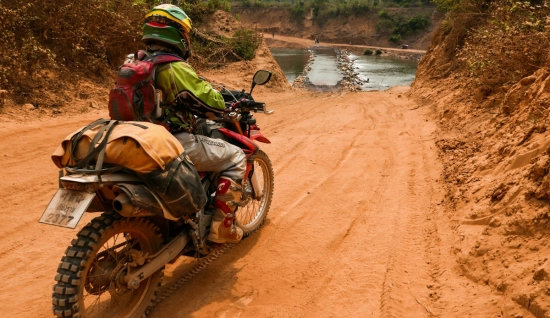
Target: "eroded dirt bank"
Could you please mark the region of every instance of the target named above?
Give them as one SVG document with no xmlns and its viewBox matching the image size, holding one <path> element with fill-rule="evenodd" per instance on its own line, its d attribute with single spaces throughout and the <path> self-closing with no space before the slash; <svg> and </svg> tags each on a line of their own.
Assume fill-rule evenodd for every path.
<svg viewBox="0 0 550 318">
<path fill-rule="evenodd" d="M 431 106 L 434 116 L 441 129 L 436 143 L 441 151 L 446 194 L 444 203 L 456 230 L 457 239 L 451 249 L 464 274 L 477 283 L 490 286 L 494 292 L 502 295 L 510 302 L 516 302 L 529 310 L 529 316 L 540 318 L 550 317 L 550 215 L 549 211 L 550 185 L 550 139 L 548 102 L 550 98 L 550 64 L 548 40 L 550 28 L 547 22 L 550 15 L 549 6 L 533 7 L 523 3 L 510 15 L 502 14 L 512 6 L 508 1 L 493 1 L 490 7 L 485 8 L 488 16 L 476 17 L 458 15 L 447 21 L 449 27 L 440 29 L 427 53 L 420 63 L 411 91 L 420 102 Z M 524 29 L 526 14 L 545 23 L 539 29 Z M 509 43 L 530 49 L 529 53 L 494 49 L 511 45 Z M 514 33 L 501 32 L 494 21 L 506 21 Z M 486 52 L 494 61 L 478 69 L 474 61 L 484 61 Z"/>
<path fill-rule="evenodd" d="M 282 7 L 243 7 L 239 5 L 234 5 L 231 10 L 232 14 L 237 15 L 244 26 L 264 32 L 270 36 L 275 32 L 275 36 L 280 35 L 299 37 L 313 41 L 316 37 L 323 43 L 348 43 L 386 47 L 398 47 L 402 44 L 406 44 L 416 49 L 424 50 L 429 47 L 431 40 L 431 34 L 442 21 L 444 14 L 436 10 L 435 6 L 430 6 L 403 8 L 393 8 L 389 7 L 379 8 L 371 8 L 368 12 L 337 15 L 331 16 L 315 17 L 312 10 L 306 10 L 305 14 L 300 18 L 294 15 L 291 9 Z M 430 26 L 422 31 L 404 35 L 402 40 L 396 43 L 389 41 L 391 31 L 384 26 L 387 21 L 380 17 L 381 10 L 394 17 L 399 16 L 403 19 L 408 19 L 414 16 L 422 16 L 429 17 Z"/>
</svg>

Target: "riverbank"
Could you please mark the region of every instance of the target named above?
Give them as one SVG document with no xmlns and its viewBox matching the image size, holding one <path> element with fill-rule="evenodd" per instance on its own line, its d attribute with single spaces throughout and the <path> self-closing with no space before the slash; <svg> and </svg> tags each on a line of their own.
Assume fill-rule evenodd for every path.
<svg viewBox="0 0 550 318">
<path fill-rule="evenodd" d="M 274 3 L 265 6 L 245 6 L 235 3 L 231 7 L 231 13 L 237 17 L 244 26 L 264 33 L 270 37 L 280 35 L 303 38 L 313 42 L 316 38 L 320 40 L 321 44 L 332 43 L 339 43 L 363 45 L 378 47 L 391 47 L 395 45 L 407 44 L 411 48 L 425 50 L 429 47 L 433 33 L 444 19 L 444 13 L 438 11 L 433 4 L 420 6 L 416 5 L 405 7 L 391 7 L 382 5 L 370 8 L 360 13 L 357 10 L 345 13 L 342 11 L 338 14 L 315 14 L 308 8 L 301 14 L 297 14 L 290 8 Z M 400 35 L 401 39 L 397 43 L 391 42 L 390 38 L 398 24 L 414 18 L 428 24 L 412 32 L 405 32 Z M 350 4 L 341 3 L 344 7 Z"/>
<path fill-rule="evenodd" d="M 374 52 L 378 49 L 382 51 L 384 56 L 393 56 L 402 58 L 419 60 L 426 52 L 426 50 L 410 49 L 405 49 L 393 47 L 380 47 L 369 45 L 359 45 L 340 43 L 315 43 L 314 41 L 307 39 L 276 34 L 272 37 L 266 34 L 264 38 L 266 45 L 270 48 L 299 48 L 304 49 L 318 47 L 332 47 L 352 52 L 356 54 L 362 54 L 366 49 L 370 49 Z"/>
</svg>

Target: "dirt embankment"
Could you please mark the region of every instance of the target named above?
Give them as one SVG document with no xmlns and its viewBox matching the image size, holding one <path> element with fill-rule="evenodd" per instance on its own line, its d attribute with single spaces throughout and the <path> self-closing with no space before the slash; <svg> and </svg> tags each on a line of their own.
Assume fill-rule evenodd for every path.
<svg viewBox="0 0 550 318">
<path fill-rule="evenodd" d="M 411 92 L 423 103 L 431 105 L 440 128 L 437 142 L 444 165 L 444 176 L 446 192 L 445 203 L 449 210 L 447 216 L 454 225 L 455 240 L 450 251 L 465 275 L 479 284 L 490 286 L 494 292 L 525 307 L 536 317 L 550 317 L 550 174 L 550 135 L 548 103 L 550 99 L 550 55 L 547 62 L 537 63 L 537 59 L 546 59 L 546 54 L 532 55 L 538 48 L 525 47 L 525 53 L 505 49 L 512 47 L 512 42 L 523 43 L 528 38 L 549 38 L 548 28 L 527 35 L 522 15 L 512 15 L 508 16 L 520 25 L 516 32 L 514 23 L 507 23 L 512 32 L 506 33 L 495 30 L 488 32 L 502 16 L 492 17 L 492 22 L 463 16 L 457 17 L 454 27 L 441 28 L 428 52 L 421 62 Z M 500 64 L 483 66 L 494 67 L 495 71 L 488 72 L 472 63 L 469 57 L 475 57 L 479 63 L 492 50 L 492 61 Z M 499 43 L 492 39 L 491 34 L 502 35 Z M 505 54 L 515 54 L 521 57 L 511 60 Z M 525 12 L 539 9 L 526 5 Z M 521 13 L 521 4 L 514 9 Z M 507 41 L 504 50 L 499 49 Z"/>
<path fill-rule="evenodd" d="M 379 16 L 379 10 L 374 10 L 357 16 L 352 14 L 348 17 L 338 16 L 330 18 L 314 18 L 313 13 L 309 12 L 303 19 L 294 18 L 290 9 L 286 8 L 257 8 L 259 7 L 249 8 L 233 5 L 231 13 L 239 16 L 242 24 L 249 28 L 258 30 L 265 33 L 266 38 L 271 38 L 274 32 L 276 41 L 277 34 L 307 39 L 313 42 L 316 37 L 322 44 L 333 43 L 386 47 L 398 47 L 402 44 L 406 44 L 415 49 L 425 50 L 429 47 L 433 31 L 440 23 L 443 17 L 434 7 L 416 8 L 383 8 L 390 15 L 397 15 L 409 18 L 416 15 L 422 15 L 429 16 L 431 23 L 428 29 L 404 36 L 402 40 L 397 43 L 389 41 L 390 33 L 379 26 L 385 21 Z"/>
<path fill-rule="evenodd" d="M 98 108 L 100 104 L 105 103 L 108 90 L 112 87 L 118 67 L 127 55 L 145 47 L 141 40 L 144 15 L 152 8 L 148 1 L 133 4 L 128 0 L 114 4 L 109 1 L 96 1 L 92 3 L 64 0 L 54 3 L 47 2 L 33 3 L 17 0 L 13 2 L 0 3 L 0 24 L 5 32 L 0 35 L 0 47 L 10 48 L 10 53 L 0 56 L 0 114 L 16 114 L 32 110 L 34 117 L 53 115 L 85 113 Z M 229 40 L 243 27 L 233 16 L 224 11 L 205 8 L 206 3 L 200 2 L 186 7 L 187 12 L 193 17 L 192 55 L 189 61 L 199 72 L 235 61 L 244 60 L 245 56 L 241 46 L 248 47 L 258 42 L 248 33 L 234 41 Z M 109 26 L 112 30 L 106 28 L 103 21 L 114 21 Z"/>
</svg>

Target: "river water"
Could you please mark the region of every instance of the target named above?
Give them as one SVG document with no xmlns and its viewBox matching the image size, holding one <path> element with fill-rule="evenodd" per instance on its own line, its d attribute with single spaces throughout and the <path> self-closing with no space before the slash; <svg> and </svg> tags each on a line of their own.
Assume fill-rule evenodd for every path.
<svg viewBox="0 0 550 318">
<path fill-rule="evenodd" d="M 409 86 L 415 78 L 418 62 L 413 60 L 409 60 L 396 57 L 370 56 L 360 55 L 350 55 L 350 59 L 354 61 L 354 66 L 359 74 L 360 78 L 366 82 L 368 78 L 368 83 L 363 83 L 361 86 L 364 91 L 379 90 L 385 90 L 394 86 Z"/>
<path fill-rule="evenodd" d="M 285 74 L 291 84 L 302 72 L 307 63 L 311 53 L 315 56 L 313 61 L 310 65 L 311 69 L 307 75 L 311 83 L 315 85 L 334 85 L 342 79 L 342 74 L 338 68 L 337 56 L 334 50 L 330 48 L 292 49 L 272 48 L 271 52 Z M 415 77 L 418 61 L 403 59 L 395 57 L 356 55 L 352 54 L 348 57 L 353 61 L 354 70 L 358 73 L 358 77 L 364 81 L 361 85 L 362 90 L 366 91 L 377 90 L 385 90 L 393 86 L 407 86 L 411 84 Z"/>
<path fill-rule="evenodd" d="M 294 82 L 294 81 L 303 71 L 308 61 L 310 56 L 310 52 L 306 50 L 300 49 L 275 48 L 271 48 L 270 50 L 276 61 L 279 65 L 290 83 Z"/>
<path fill-rule="evenodd" d="M 312 50 L 315 56 L 315 57 L 311 65 L 311 69 L 307 75 L 311 83 L 315 85 L 328 85 L 332 86 L 337 84 L 343 77 L 338 67 L 337 56 L 336 52 L 330 48 L 316 48 Z"/>
</svg>

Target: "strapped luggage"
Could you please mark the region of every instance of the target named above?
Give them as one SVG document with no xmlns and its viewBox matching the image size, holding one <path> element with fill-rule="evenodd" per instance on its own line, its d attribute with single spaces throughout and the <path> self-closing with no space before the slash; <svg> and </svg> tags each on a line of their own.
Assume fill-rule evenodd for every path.
<svg viewBox="0 0 550 318">
<path fill-rule="evenodd" d="M 54 153 L 52 159 L 59 168 L 65 168 L 69 171 L 91 173 L 99 175 L 113 171 L 122 167 L 134 171 L 163 202 L 175 216 L 198 212 L 206 204 L 207 198 L 196 170 L 186 155 L 179 141 L 162 126 L 145 122 L 122 122 L 111 120 L 100 119 L 88 125 L 82 129 L 66 137 Z M 105 169 L 104 163 L 111 165 Z"/>
</svg>

